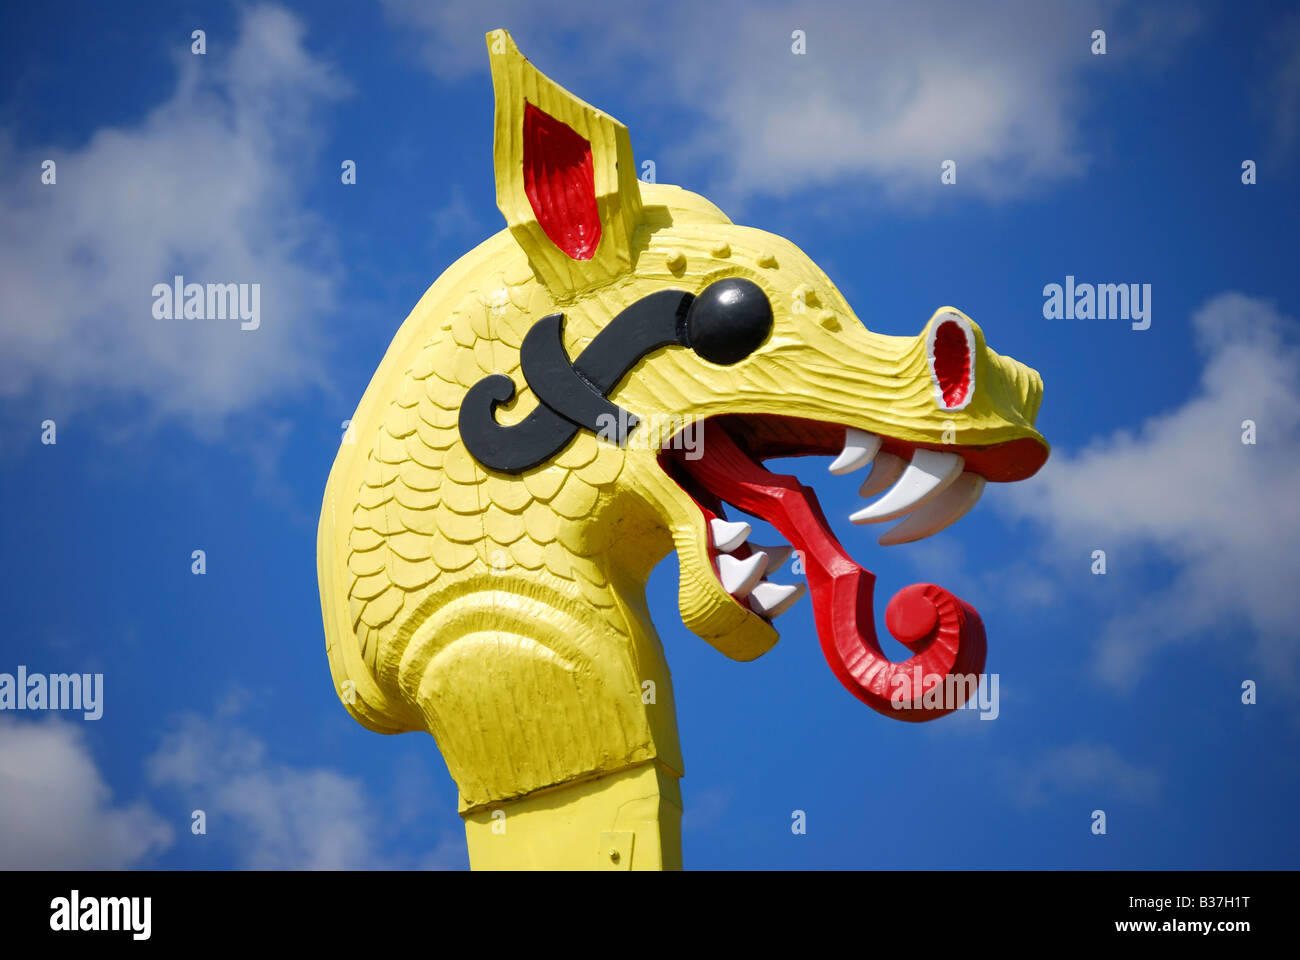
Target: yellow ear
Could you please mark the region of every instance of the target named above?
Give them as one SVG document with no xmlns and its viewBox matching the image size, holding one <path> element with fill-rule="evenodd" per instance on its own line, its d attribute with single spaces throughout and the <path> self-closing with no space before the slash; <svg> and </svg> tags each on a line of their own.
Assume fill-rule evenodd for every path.
<svg viewBox="0 0 1300 960">
<path fill-rule="evenodd" d="M 494 156 L 498 204 L 511 231 L 552 295 L 561 300 L 631 271 L 633 264 L 633 235 L 642 216 L 642 204 L 628 131 L 624 125 L 580 100 L 542 74 L 523 57 L 506 30 L 495 30 L 486 35 L 496 102 Z"/>
</svg>

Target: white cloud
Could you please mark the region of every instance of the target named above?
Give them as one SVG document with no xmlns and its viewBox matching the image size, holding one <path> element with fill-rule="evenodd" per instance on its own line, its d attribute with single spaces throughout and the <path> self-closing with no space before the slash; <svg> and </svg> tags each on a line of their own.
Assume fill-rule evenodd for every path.
<svg viewBox="0 0 1300 960">
<path fill-rule="evenodd" d="M 1070 557 L 1077 571 L 1096 547 L 1108 551 L 1108 576 L 1121 595 L 1101 629 L 1096 667 L 1102 679 L 1118 687 L 1131 687 L 1154 652 L 1170 644 L 1211 633 L 1231 639 L 1271 678 L 1289 686 L 1296 684 L 1300 653 L 1295 626 L 1300 620 L 1300 593 L 1296 591 L 1297 545 L 1300 541 L 1300 498 L 1296 494 L 1296 470 L 1300 460 L 1300 351 L 1293 341 L 1297 323 L 1266 302 L 1227 292 L 1206 303 L 1191 319 L 1204 364 L 1197 393 L 1166 413 L 1146 419 L 1134 432 L 1120 431 L 1072 455 L 1057 450 L 1039 476 L 1016 486 L 1013 496 L 996 500 L 1005 509 L 1030 515 L 1047 527 L 1050 546 L 1044 557 Z M 1136 559 L 1155 554 L 1173 567 L 1171 580 L 1155 584 L 1139 579 Z M 1257 444 L 1242 444 L 1242 421 L 1256 422 Z"/>
<path fill-rule="evenodd" d="M 1105 0 L 1071 4 L 967 3 L 960 0 L 921 4 L 897 0 L 867 6 L 849 0 L 709 6 L 682 0 L 620 10 L 617 17 L 572 4 L 512 1 L 460 5 L 384 0 L 389 17 L 418 38 L 426 65 L 445 80 L 487 68 L 483 33 L 505 25 L 530 60 L 581 97 L 603 107 L 601 91 L 617 83 L 621 100 L 644 100 L 650 110 L 667 98 L 681 136 L 658 158 L 662 179 L 676 182 L 665 159 L 688 160 L 707 166 L 716 177 L 707 192 L 721 202 L 757 193 L 781 195 L 820 185 L 856 185 L 900 200 L 937 195 L 941 162 L 950 158 L 958 163 L 958 184 L 985 196 L 1006 196 L 1078 174 L 1087 160 L 1077 120 L 1088 71 L 1115 70 L 1137 50 L 1152 63 L 1197 27 L 1200 18 Z M 1090 34 L 1100 26 L 1111 34 L 1106 57 L 1090 54 Z M 793 55 L 791 33 L 798 28 L 806 34 L 807 54 Z M 633 143 L 643 158 L 650 147 L 633 128 Z"/>
<path fill-rule="evenodd" d="M 172 828 L 145 802 L 115 806 L 111 792 L 99 772 L 80 728 L 58 720 L 24 724 L 11 718 L 0 718 L 0 869 L 61 869 L 96 868 L 119 869 L 136 864 L 171 846 L 174 834 Z"/>
<path fill-rule="evenodd" d="M 1033 762 L 1024 764 L 1012 761 L 998 780 L 1003 783 L 1015 802 L 1026 809 L 1049 802 L 1053 795 L 1086 796 L 1088 802 L 1103 806 L 1111 800 L 1149 802 L 1158 796 L 1161 786 L 1160 776 L 1123 759 L 1110 745 L 1080 742 L 1046 751 Z"/>
<path fill-rule="evenodd" d="M 175 732 L 169 733 L 148 762 L 149 778 L 155 785 L 178 788 L 193 806 L 206 812 L 209 836 L 232 836 L 242 866 L 250 868 L 291 868 L 346 869 L 371 865 L 373 854 L 368 806 L 363 785 L 357 780 L 327 769 L 299 769 L 267 759 L 264 742 L 236 726 L 188 717 Z"/>
<path fill-rule="evenodd" d="M 232 845 L 241 867 L 280 869 L 349 869 L 401 866 L 432 868 L 458 864 L 463 858 L 463 845 L 444 833 L 433 850 L 400 864 L 380 855 L 382 809 L 360 779 L 326 768 L 300 768 L 269 758 L 264 741 L 232 720 L 237 707 L 219 712 L 214 721 L 194 716 L 183 717 L 147 762 L 148 775 L 154 786 L 177 789 L 186 799 L 187 806 L 206 811 L 209 835 L 202 840 Z"/>
<path fill-rule="evenodd" d="M 245 9 L 234 43 L 210 41 L 207 55 L 179 54 L 177 89 L 135 126 L 97 129 L 79 149 L 17 149 L 11 132 L 0 130 L 0 167 L 11 172 L 0 185 L 0 284 L 6 295 L 0 318 L 0 392 L 18 396 L 40 391 L 61 409 L 105 399 L 143 399 L 151 415 L 212 423 L 276 394 L 323 381 L 321 314 L 334 304 L 328 231 L 303 205 L 295 180 L 318 145 L 319 107 L 346 92 L 333 70 L 304 49 L 301 22 L 279 7 Z M 199 283 L 261 283 L 261 329 L 241 332 L 238 321 L 154 319 L 152 288 L 177 274 Z M 57 162 L 57 184 L 40 184 L 41 162 Z"/>
</svg>

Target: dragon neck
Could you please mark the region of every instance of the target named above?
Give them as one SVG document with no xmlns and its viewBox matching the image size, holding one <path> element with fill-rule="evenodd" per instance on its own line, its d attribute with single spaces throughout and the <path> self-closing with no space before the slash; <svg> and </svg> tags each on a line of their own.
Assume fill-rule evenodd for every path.
<svg viewBox="0 0 1300 960">
<path fill-rule="evenodd" d="M 402 622 L 388 647 L 387 672 L 405 701 L 415 707 L 434 736 L 460 789 L 462 809 L 473 810 L 563 784 L 601 776 L 654 760 L 680 776 L 681 765 L 670 677 L 646 601 L 645 584 L 652 569 L 672 545 L 668 534 L 639 508 L 612 497 L 598 516 L 559 520 L 551 538 L 539 519 L 530 524 L 536 537 L 525 536 L 507 545 L 484 539 L 478 560 L 458 573 L 441 575 L 435 587 Z M 546 504 L 532 503 L 524 511 L 550 510 Z"/>
</svg>

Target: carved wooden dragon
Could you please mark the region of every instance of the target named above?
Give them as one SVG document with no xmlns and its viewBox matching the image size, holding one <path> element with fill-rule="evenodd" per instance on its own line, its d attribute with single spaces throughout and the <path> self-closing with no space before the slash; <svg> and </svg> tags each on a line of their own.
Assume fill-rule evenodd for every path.
<svg viewBox="0 0 1300 960">
<path fill-rule="evenodd" d="M 919 539 L 955 521 L 975 503 L 986 481 L 1018 481 L 1039 469 L 1049 448 L 1033 426 L 1042 391 L 1038 373 L 987 348 L 980 327 L 955 308 L 941 307 L 914 339 L 867 331 L 821 269 L 785 238 L 730 222 L 712 203 L 679 187 L 638 182 L 627 128 L 552 83 L 521 56 L 505 30 L 487 36 L 496 99 L 495 162 L 498 202 L 509 226 L 463 256 L 434 283 L 399 329 L 361 401 L 328 480 L 319 529 L 318 569 L 329 661 L 340 697 L 357 721 L 377 732 L 429 731 L 457 782 L 473 867 L 679 867 L 680 754 L 670 674 L 644 598 L 647 576 L 669 549 L 680 559 L 680 616 L 687 627 L 731 659 L 751 661 L 776 644 L 774 620 L 804 589 L 768 581 L 789 550 L 751 546 L 746 523 L 726 518 L 724 503 L 769 521 L 801 552 L 823 652 L 840 682 L 872 708 L 902 720 L 927 720 L 956 706 L 926 707 L 922 694 L 949 674 L 980 674 L 985 636 L 976 611 L 940 587 L 920 584 L 900 592 L 886 610 L 886 626 L 916 654 L 906 664 L 889 663 L 875 639 L 871 574 L 852 561 L 831 533 L 812 490 L 762 466 L 775 456 L 834 455 L 837 475 L 872 464 L 857 522 L 901 521 L 880 538 L 886 544 Z"/>
</svg>

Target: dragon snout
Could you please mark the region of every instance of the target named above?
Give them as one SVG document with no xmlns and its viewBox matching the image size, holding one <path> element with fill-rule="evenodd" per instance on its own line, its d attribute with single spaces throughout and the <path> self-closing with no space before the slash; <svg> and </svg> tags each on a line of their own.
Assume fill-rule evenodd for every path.
<svg viewBox="0 0 1300 960">
<path fill-rule="evenodd" d="M 998 387 L 998 394 L 1009 397 L 1012 409 L 1029 425 L 1035 424 L 1043 394 L 1043 382 L 1039 372 L 1012 358 L 1002 356 L 986 349 L 987 356 L 986 361 L 992 371 L 991 375 Z"/>
<path fill-rule="evenodd" d="M 1009 357 L 1001 356 L 988 347 L 978 326 L 962 313 L 951 308 L 940 308 L 920 336 L 929 373 L 936 408 L 940 413 L 965 410 L 981 395 L 993 402 L 1009 421 L 1033 425 L 1042 397 L 1042 379 L 1035 370 Z"/>
<path fill-rule="evenodd" d="M 973 447 L 977 472 L 991 481 L 1017 481 L 1032 475 L 1046 461 L 1048 444 L 1034 426 L 1043 395 L 1043 382 L 1037 371 L 988 347 L 979 326 L 955 308 L 945 307 L 937 311 L 915 341 L 904 367 L 924 363 L 931 403 L 928 413 L 921 416 L 916 424 L 924 436 L 921 446 Z"/>
</svg>

